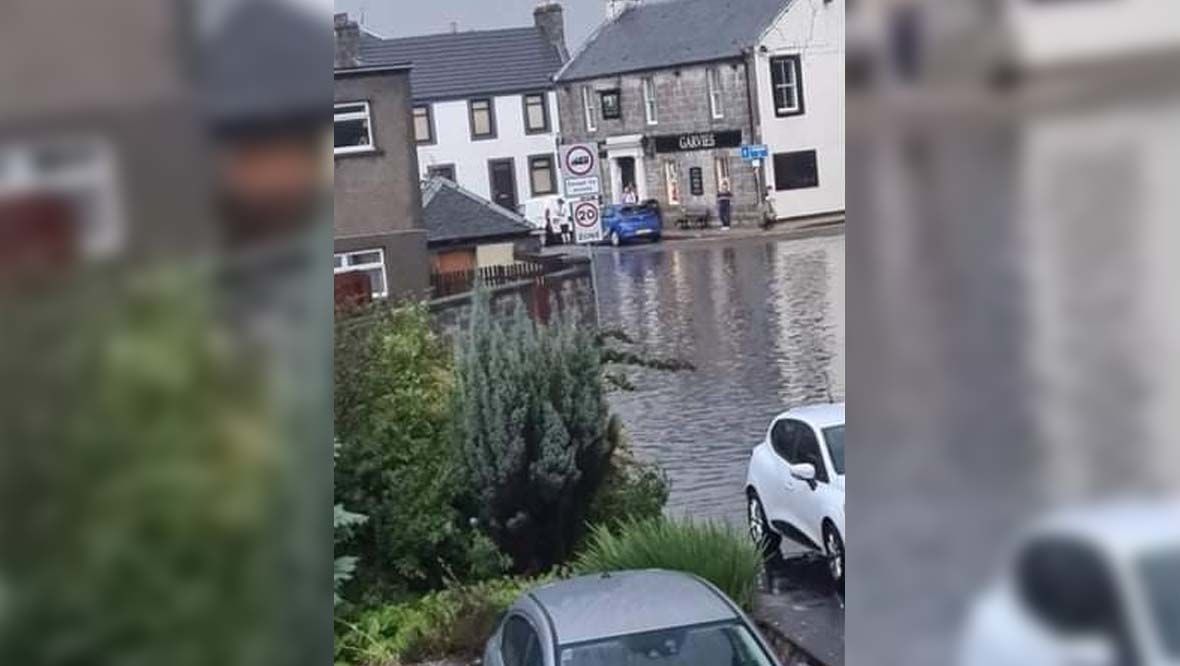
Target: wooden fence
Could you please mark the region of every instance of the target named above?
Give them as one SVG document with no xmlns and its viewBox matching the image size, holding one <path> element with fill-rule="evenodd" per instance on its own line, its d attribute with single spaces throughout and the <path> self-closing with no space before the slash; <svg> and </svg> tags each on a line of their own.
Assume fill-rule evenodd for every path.
<svg viewBox="0 0 1180 666">
<path fill-rule="evenodd" d="M 553 268 L 542 263 L 527 261 L 519 261 L 513 264 L 485 267 L 473 270 L 438 273 L 432 273 L 430 280 L 432 295 L 435 299 L 466 293 L 472 290 L 478 282 L 482 281 L 485 286 L 492 288 L 516 283 L 537 280 L 552 272 Z"/>
</svg>

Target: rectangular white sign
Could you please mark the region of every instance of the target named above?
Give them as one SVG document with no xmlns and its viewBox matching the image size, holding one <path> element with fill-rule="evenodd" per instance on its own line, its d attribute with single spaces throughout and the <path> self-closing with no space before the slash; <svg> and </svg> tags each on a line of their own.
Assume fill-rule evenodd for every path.
<svg viewBox="0 0 1180 666">
<path fill-rule="evenodd" d="M 579 178 L 565 178 L 565 193 L 567 197 L 598 196 L 601 192 L 600 178 L 597 176 L 591 176 Z"/>
</svg>

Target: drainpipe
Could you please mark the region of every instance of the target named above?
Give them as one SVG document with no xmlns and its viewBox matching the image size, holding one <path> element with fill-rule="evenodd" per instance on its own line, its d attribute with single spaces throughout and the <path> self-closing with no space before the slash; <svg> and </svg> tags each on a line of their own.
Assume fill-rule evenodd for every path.
<svg viewBox="0 0 1180 666">
<path fill-rule="evenodd" d="M 741 51 L 744 56 L 743 62 L 749 120 L 751 132 L 751 141 L 755 144 L 761 143 L 761 129 L 758 122 L 753 91 L 754 87 L 751 77 L 750 63 L 755 57 L 754 49 L 746 48 Z M 755 174 L 757 198 L 756 203 L 760 205 L 765 194 L 766 185 L 764 176 L 765 164 L 759 168 L 755 168 Z"/>
</svg>

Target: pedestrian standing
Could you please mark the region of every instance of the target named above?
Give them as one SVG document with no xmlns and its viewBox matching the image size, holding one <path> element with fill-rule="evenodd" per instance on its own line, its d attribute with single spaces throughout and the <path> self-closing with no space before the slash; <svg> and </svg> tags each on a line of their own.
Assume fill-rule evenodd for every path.
<svg viewBox="0 0 1180 666">
<path fill-rule="evenodd" d="M 623 191 L 622 203 L 626 205 L 634 205 L 638 204 L 638 197 L 633 185 L 628 184 Z"/>
<path fill-rule="evenodd" d="M 729 230 L 731 226 L 732 210 L 732 203 L 733 195 L 731 189 L 730 183 L 728 179 L 722 179 L 717 196 L 717 203 L 718 213 L 723 230 Z"/>
<path fill-rule="evenodd" d="M 574 240 L 573 227 L 572 222 L 566 212 L 565 204 L 564 200 L 558 199 L 559 212 L 558 218 L 560 223 L 561 242 L 564 244 L 573 244 Z"/>
<path fill-rule="evenodd" d="M 771 186 L 766 189 L 766 195 L 762 203 L 762 229 L 769 229 L 777 220 L 777 214 L 773 198 L 774 190 Z"/>
</svg>

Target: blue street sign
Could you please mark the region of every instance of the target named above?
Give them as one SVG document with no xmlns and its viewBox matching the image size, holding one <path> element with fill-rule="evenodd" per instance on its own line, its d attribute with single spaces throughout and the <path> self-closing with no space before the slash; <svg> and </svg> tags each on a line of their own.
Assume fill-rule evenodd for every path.
<svg viewBox="0 0 1180 666">
<path fill-rule="evenodd" d="M 757 160 L 764 160 L 768 158 L 769 154 L 768 146 L 764 145 L 743 145 L 741 148 L 741 158 L 748 161 Z"/>
</svg>

